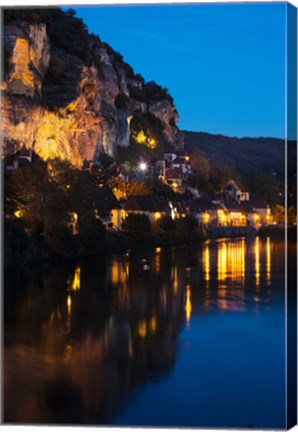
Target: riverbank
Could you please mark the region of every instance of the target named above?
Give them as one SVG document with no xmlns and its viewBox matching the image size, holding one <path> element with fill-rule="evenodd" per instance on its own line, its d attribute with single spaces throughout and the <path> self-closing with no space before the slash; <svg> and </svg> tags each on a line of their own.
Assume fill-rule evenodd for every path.
<svg viewBox="0 0 298 432">
<path fill-rule="evenodd" d="M 168 231 L 170 232 L 147 232 L 137 233 L 107 232 L 103 242 L 99 246 L 97 253 L 88 253 L 65 256 L 54 251 L 45 246 L 45 244 L 33 237 L 25 236 L 18 238 L 14 238 L 14 242 L 7 248 L 9 233 L 4 236 L 4 268 L 10 270 L 16 267 L 25 267 L 29 265 L 45 265 L 61 261 L 70 261 L 80 259 L 85 259 L 92 256 L 101 256 L 105 254 L 118 253 L 122 253 L 128 250 L 137 250 L 152 249 L 156 247 L 174 247 L 186 245 L 194 245 L 202 242 L 208 239 L 249 237 L 253 237 L 257 235 L 261 237 L 284 238 L 285 234 L 284 230 L 284 226 L 276 225 L 261 227 L 258 231 L 251 227 L 235 227 L 229 226 L 213 227 L 186 232 Z M 288 239 L 294 239 L 297 237 L 296 225 L 288 228 Z"/>
</svg>

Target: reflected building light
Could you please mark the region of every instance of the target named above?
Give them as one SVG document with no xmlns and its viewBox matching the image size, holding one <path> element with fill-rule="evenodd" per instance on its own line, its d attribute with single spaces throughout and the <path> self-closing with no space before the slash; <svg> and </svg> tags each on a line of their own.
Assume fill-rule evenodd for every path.
<svg viewBox="0 0 298 432">
<path fill-rule="evenodd" d="M 177 266 L 174 267 L 173 280 L 173 291 L 176 296 L 178 293 L 178 275 Z"/>
<path fill-rule="evenodd" d="M 241 246 L 241 278 L 244 279 L 245 275 L 245 241 L 246 240 L 242 239 Z"/>
<path fill-rule="evenodd" d="M 111 273 L 111 280 L 112 284 L 116 285 L 122 283 L 124 283 L 123 282 L 125 278 L 125 274 L 123 273 L 126 273 L 121 263 L 116 260 L 112 262 Z"/>
<path fill-rule="evenodd" d="M 158 252 L 155 256 L 155 269 L 158 274 L 160 271 L 160 255 Z"/>
<path fill-rule="evenodd" d="M 72 355 L 73 348 L 72 347 L 70 344 L 67 344 L 64 351 L 64 356 L 63 360 L 66 362 L 69 361 Z"/>
<path fill-rule="evenodd" d="M 71 327 L 71 322 L 72 304 L 72 299 L 70 293 L 67 297 L 67 316 L 66 325 L 67 333 L 70 333 Z"/>
<path fill-rule="evenodd" d="M 267 237 L 266 242 L 266 276 L 268 285 L 272 284 L 271 283 L 271 244 L 270 237 Z"/>
<path fill-rule="evenodd" d="M 188 327 L 190 323 L 192 309 L 191 298 L 191 294 L 190 285 L 187 285 L 186 288 L 186 300 L 185 304 L 186 320 Z"/>
<path fill-rule="evenodd" d="M 150 331 L 153 333 L 155 333 L 157 328 L 157 321 L 156 316 L 152 316 L 150 320 Z"/>
<path fill-rule="evenodd" d="M 255 274 L 256 284 L 256 288 L 258 288 L 260 284 L 260 250 L 259 237 L 256 237 L 255 242 L 254 252 L 255 254 Z"/>
<path fill-rule="evenodd" d="M 146 320 L 145 322 L 144 320 L 140 322 L 138 326 L 138 334 L 141 338 L 145 338 L 147 334 L 147 325 Z"/>
<path fill-rule="evenodd" d="M 129 274 L 130 270 L 129 264 L 127 261 L 124 266 L 125 273 L 126 277 L 126 282 L 129 278 Z"/>
<path fill-rule="evenodd" d="M 67 300 L 67 312 L 69 316 L 71 314 L 72 300 L 70 295 L 68 295 Z"/>
<path fill-rule="evenodd" d="M 80 283 L 81 269 L 80 267 L 76 267 L 74 273 L 74 275 L 73 280 L 71 286 L 72 291 L 76 291 L 80 290 Z"/>
<path fill-rule="evenodd" d="M 205 277 L 205 281 L 208 282 L 210 281 L 210 254 L 209 247 L 210 246 L 206 245 L 204 250 L 203 253 L 203 262 Z M 210 285 L 208 284 L 207 284 L 208 286 Z"/>
<path fill-rule="evenodd" d="M 218 255 L 218 269 L 217 267 L 218 275 L 218 279 L 219 281 L 223 281 L 226 280 L 227 274 L 227 246 L 225 243 L 221 243 L 219 244 Z"/>
</svg>

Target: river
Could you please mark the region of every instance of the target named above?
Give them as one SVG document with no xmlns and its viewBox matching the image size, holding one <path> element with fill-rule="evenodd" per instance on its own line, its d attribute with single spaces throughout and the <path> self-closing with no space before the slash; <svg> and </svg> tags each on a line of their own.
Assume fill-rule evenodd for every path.
<svg viewBox="0 0 298 432">
<path fill-rule="evenodd" d="M 268 238 L 262 239 L 257 237 L 252 239 L 226 239 L 207 241 L 201 244 L 176 248 L 157 248 L 151 251 L 133 252 L 70 263 L 61 263 L 44 270 L 33 269 L 5 274 L 4 298 L 4 342 L 3 357 L 4 397 L 4 422 L 11 423 L 173 426 L 188 427 L 285 428 L 285 305 L 284 242 Z M 151 271 L 143 271 L 141 259 L 148 259 Z"/>
</svg>

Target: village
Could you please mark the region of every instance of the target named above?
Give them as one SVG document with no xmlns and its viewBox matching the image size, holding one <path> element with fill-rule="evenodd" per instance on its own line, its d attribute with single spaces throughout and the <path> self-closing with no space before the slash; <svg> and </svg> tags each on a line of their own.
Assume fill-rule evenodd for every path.
<svg viewBox="0 0 298 432">
<path fill-rule="evenodd" d="M 162 220 L 168 218 L 175 220 L 186 218 L 193 218 L 198 228 L 204 231 L 207 236 L 223 236 L 235 233 L 242 235 L 255 234 L 261 226 L 273 224 L 273 219 L 270 207 L 264 200 L 251 200 L 249 191 L 242 191 L 233 179 L 228 180 L 223 190 L 210 194 L 202 193 L 196 188 L 190 187 L 185 180 L 193 173 L 191 157 L 183 151 L 165 153 L 151 162 L 141 161 L 132 176 L 127 174 L 123 165 L 114 163 L 107 167 L 100 166 L 95 168 L 99 177 L 96 204 L 94 210 L 96 219 L 100 219 L 108 232 L 120 232 L 126 230 L 124 222 L 132 215 L 140 215 L 148 219 L 152 228 Z M 4 170 L 9 173 L 35 163 L 39 158 L 33 150 L 27 150 L 24 145 L 17 153 L 4 158 Z M 147 189 L 142 188 L 148 178 L 155 181 L 172 191 L 171 196 L 150 193 Z M 67 224 L 72 234 L 77 235 L 79 228 L 79 219 L 76 212 L 70 212 Z M 90 172 L 94 168 L 91 162 L 86 162 L 83 169 Z M 128 191 L 132 181 L 137 186 L 134 191 Z M 21 211 L 17 210 L 13 215 L 17 218 L 21 217 Z"/>
</svg>

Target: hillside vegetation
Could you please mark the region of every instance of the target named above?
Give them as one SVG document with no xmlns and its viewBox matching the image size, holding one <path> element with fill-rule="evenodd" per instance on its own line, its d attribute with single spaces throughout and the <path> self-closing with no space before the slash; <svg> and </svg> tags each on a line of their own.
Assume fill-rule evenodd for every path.
<svg viewBox="0 0 298 432">
<path fill-rule="evenodd" d="M 216 135 L 200 132 L 189 132 L 185 131 L 185 150 L 196 157 L 201 156 L 200 166 L 204 165 L 202 174 L 205 179 L 205 187 L 213 189 L 221 188 L 226 180 L 229 177 L 237 180 L 242 188 L 251 192 L 252 198 L 264 198 L 271 204 L 284 203 L 285 172 L 285 141 L 280 139 L 270 138 L 243 138 L 229 137 L 221 135 Z M 289 194 L 290 205 L 296 205 L 296 156 L 297 152 L 296 147 L 296 142 L 290 141 L 288 144 L 288 172 Z"/>
</svg>

